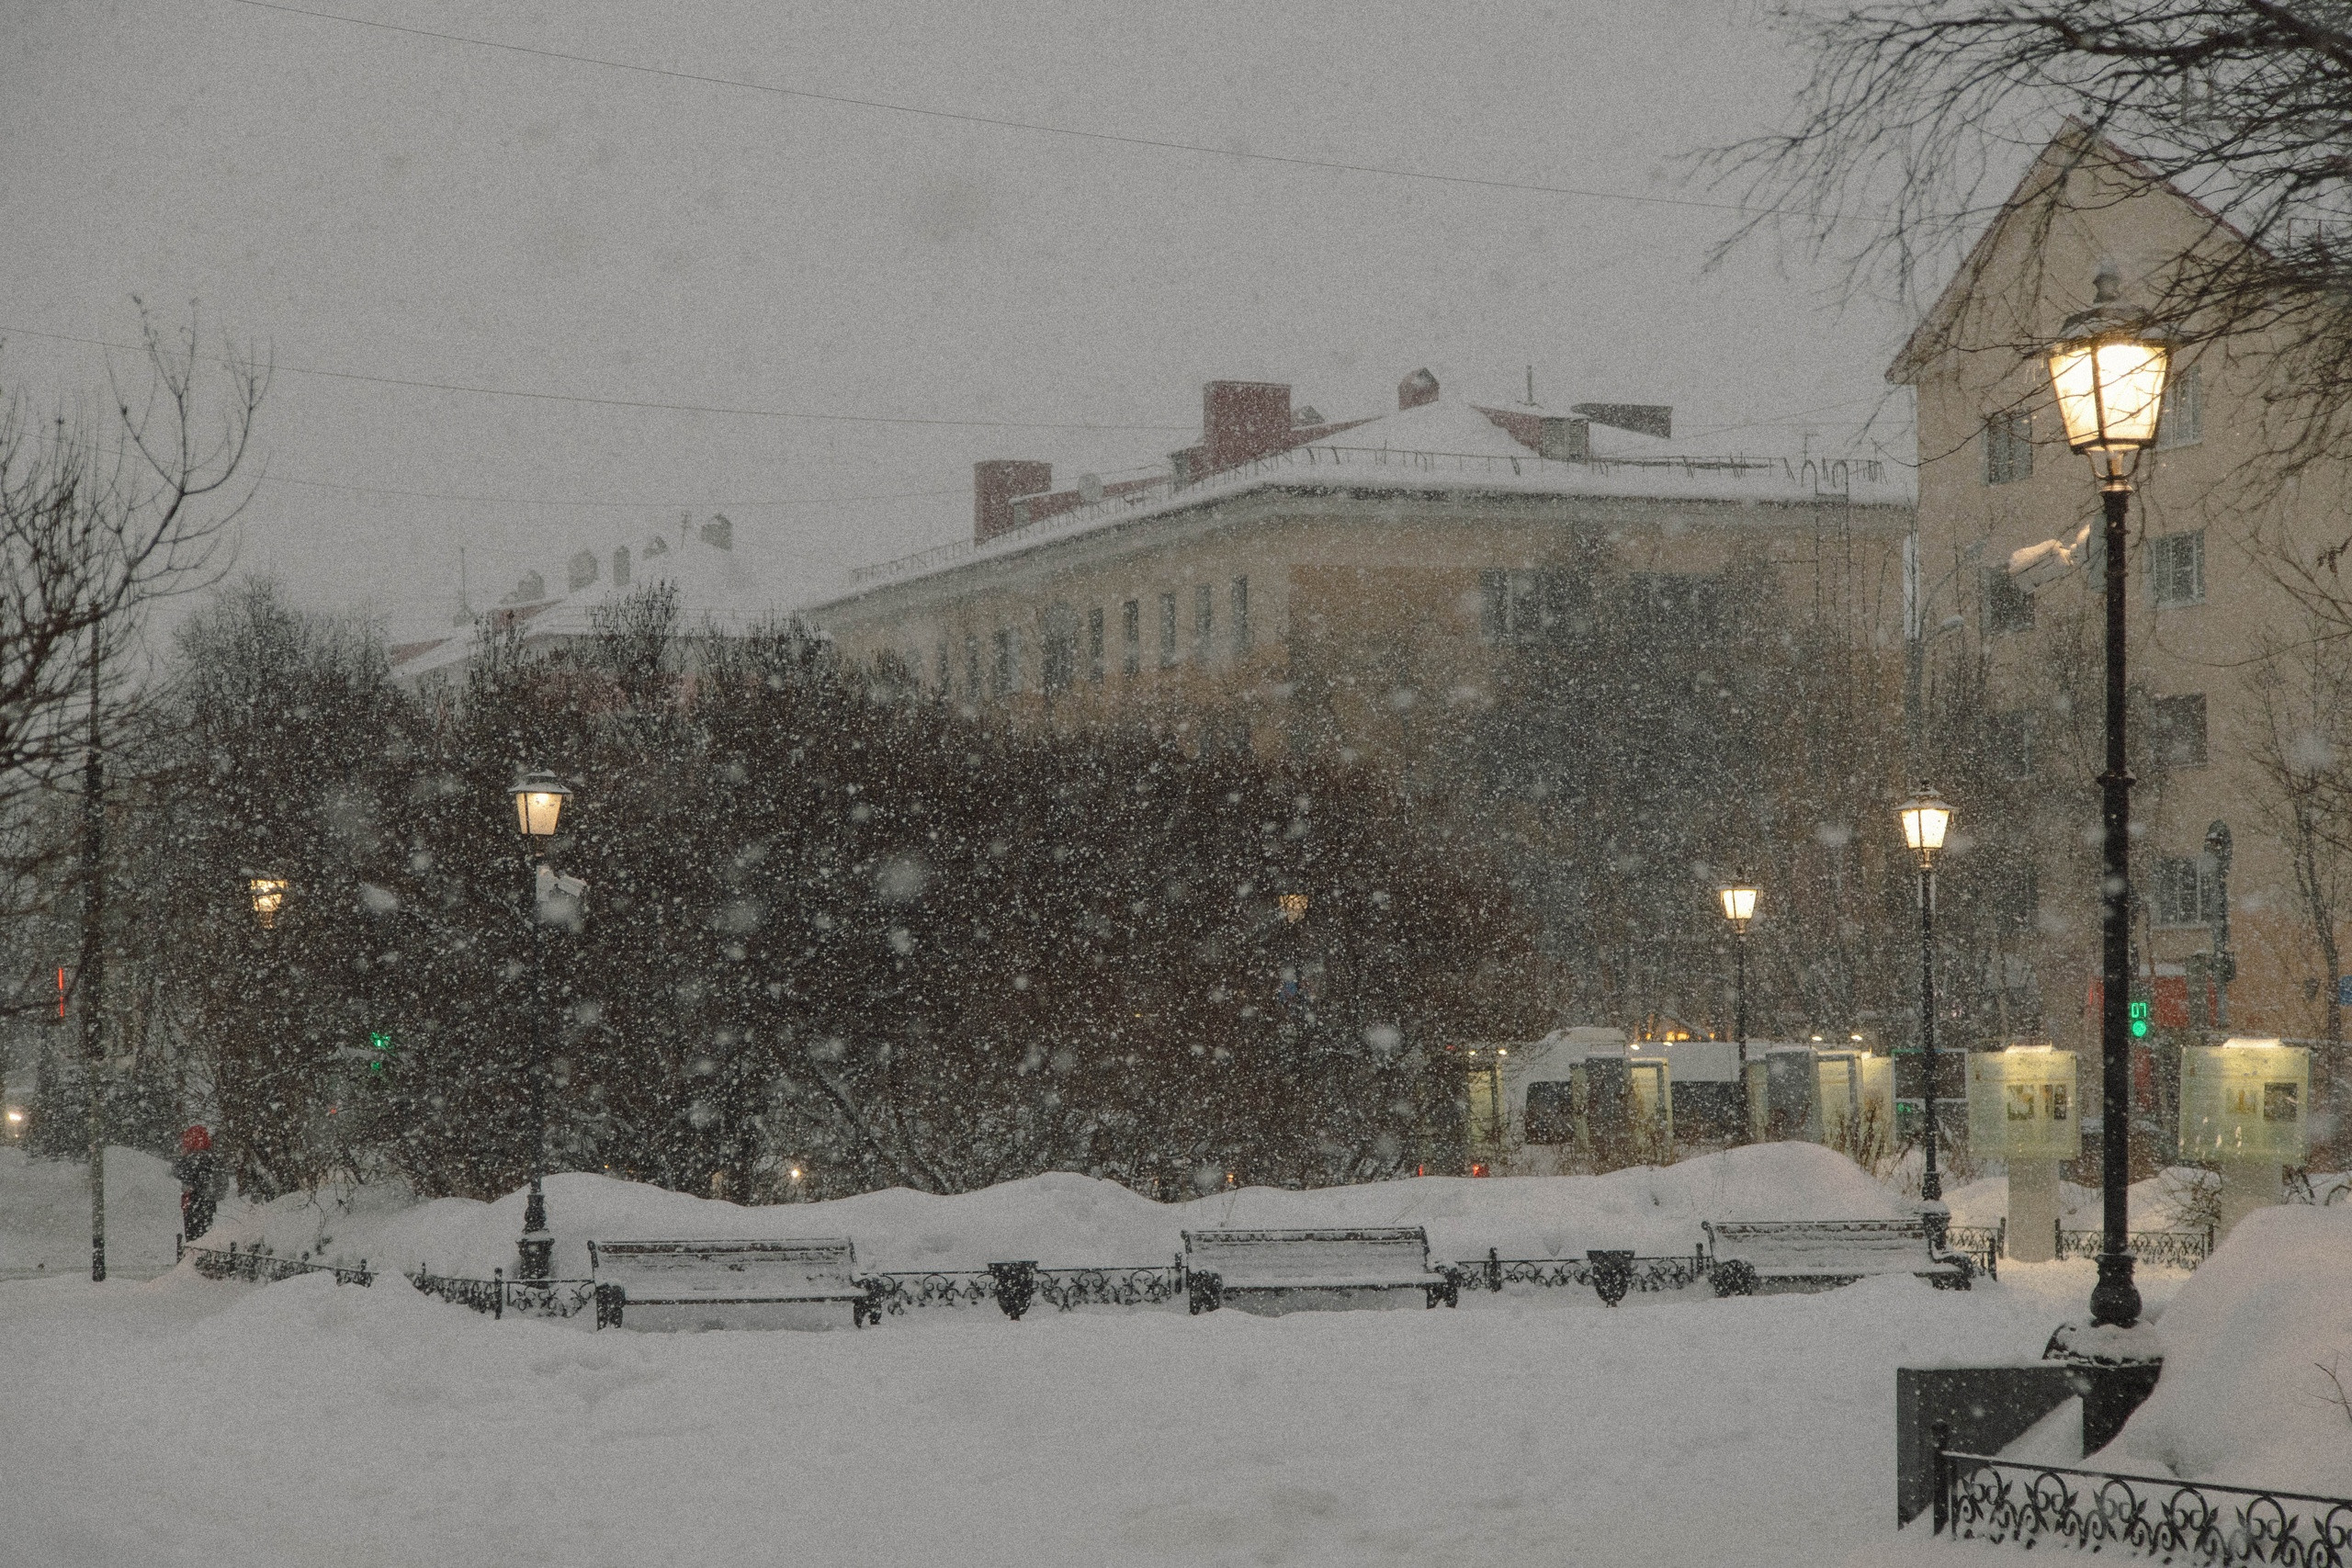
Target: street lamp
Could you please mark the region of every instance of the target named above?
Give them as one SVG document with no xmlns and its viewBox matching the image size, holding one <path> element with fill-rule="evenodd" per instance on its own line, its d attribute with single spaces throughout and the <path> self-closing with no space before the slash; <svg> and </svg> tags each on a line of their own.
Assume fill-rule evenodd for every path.
<svg viewBox="0 0 2352 1568">
<path fill-rule="evenodd" d="M 532 1149 L 531 1182 L 519 1248 L 518 1280 L 542 1282 L 552 1276 L 553 1236 L 548 1228 L 543 1186 L 546 1133 L 546 1066 L 544 1046 L 544 940 L 537 908 L 538 870 L 536 860 L 556 831 L 560 811 L 571 793 L 554 775 L 537 771 L 520 778 L 510 790 L 525 850 L 526 916 L 532 948 L 532 993 L 530 1001 Z"/>
<path fill-rule="evenodd" d="M 1934 864 L 1945 843 L 1953 811 L 1923 780 L 1898 810 L 1905 841 L 1917 865 L 1920 919 L 1920 993 L 1925 1122 L 1925 1159 L 1921 1190 L 1923 1219 L 1927 1226 L 1931 1253 L 1942 1252 L 1948 1210 L 1944 1207 L 1938 1157 L 1937 1089 L 1938 1064 L 1935 1021 L 1933 915 L 1935 889 Z"/>
<path fill-rule="evenodd" d="M 286 899 L 290 886 L 286 878 L 272 874 L 247 872 L 245 879 L 252 908 L 262 931 L 273 930 Z"/>
<path fill-rule="evenodd" d="M 2105 697 L 2106 767 L 2101 778 L 2103 867 L 2100 887 L 2103 943 L 2101 1014 L 2103 1245 L 2090 1304 L 2093 1325 L 2132 1325 L 2142 1308 L 2128 1243 L 2131 942 L 2129 886 L 2130 775 L 2126 751 L 2126 528 L 2132 475 L 2140 454 L 2155 442 L 2168 361 L 2167 337 L 2120 301 L 2120 277 L 2110 264 L 2096 276 L 2093 305 L 2065 321 L 2047 360 L 2069 447 L 2088 457 L 2102 492 L 2106 663 Z"/>
<path fill-rule="evenodd" d="M 1754 917 L 1759 891 L 1742 870 L 1733 882 L 1717 888 L 1722 911 L 1732 926 L 1735 938 L 1736 973 L 1735 1010 L 1735 1036 L 1743 1060 L 1747 1036 L 1746 997 L 1746 940 L 1748 923 Z"/>
</svg>

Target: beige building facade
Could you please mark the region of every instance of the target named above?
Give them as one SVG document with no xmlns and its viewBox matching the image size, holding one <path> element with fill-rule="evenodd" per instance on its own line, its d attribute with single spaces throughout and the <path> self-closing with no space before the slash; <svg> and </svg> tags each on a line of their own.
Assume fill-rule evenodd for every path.
<svg viewBox="0 0 2352 1568">
<path fill-rule="evenodd" d="M 934 694 L 1020 724 L 1145 724 L 1199 746 L 1368 761 L 1442 788 L 1453 743 L 1487 697 L 1497 660 L 1543 614 L 1544 584 L 1581 539 L 1604 538 L 1620 566 L 1671 583 L 1759 558 L 1797 573 L 1876 574 L 1892 584 L 1913 519 L 1908 476 L 1887 462 L 1702 455 L 1675 441 L 1665 408 L 1589 403 L 1560 416 L 1524 404 L 1487 407 L 1447 395 L 1425 371 L 1405 378 L 1393 413 L 1342 423 L 1288 410 L 1288 388 L 1217 382 L 1204 395 L 1204 437 L 1154 480 L 1050 491 L 1044 463 L 978 466 L 974 540 L 862 570 L 848 590 L 805 610 L 854 660 L 893 661 Z M 1237 386 L 1254 427 L 1235 434 L 1219 392 Z M 1038 490 L 1010 496 L 1001 481 L 1008 471 Z"/>
<path fill-rule="evenodd" d="M 2225 217 L 2153 178 L 2122 150 L 2077 130 L 2049 146 L 1888 373 L 1917 392 L 1918 540 L 1910 585 L 1913 630 L 1925 641 L 1928 684 L 1973 702 L 1928 705 L 1930 757 L 1977 746 L 2011 800 L 2004 820 L 1979 829 L 2032 833 L 2042 867 L 2030 956 L 2047 1034 L 2080 1046 L 2097 1036 L 2098 774 L 2101 766 L 2099 493 L 2086 460 L 2068 451 L 2040 351 L 2092 297 L 2094 276 L 2107 264 L 2121 272 L 2126 298 L 2152 299 L 2178 260 L 2229 236 Z M 2308 761 L 2340 721 L 2324 654 L 2314 664 L 2308 615 L 2286 584 L 2308 568 L 2331 520 L 2342 533 L 2344 486 L 2308 475 L 2295 487 L 2269 482 L 2263 344 L 2225 338 L 2176 354 L 2157 448 L 2143 457 L 2131 513 L 2129 625 L 2136 953 L 2160 1032 L 2216 1026 L 2206 963 L 2224 911 L 2237 974 L 2225 999 L 2232 1030 L 2309 1039 L 2327 1033 L 2333 978 L 2324 942 L 2338 872 L 2297 828 L 2280 772 Z M 2207 843 L 2217 823 L 2228 832 L 2227 871 Z M 2011 570 L 2047 540 L 2038 574 Z"/>
</svg>

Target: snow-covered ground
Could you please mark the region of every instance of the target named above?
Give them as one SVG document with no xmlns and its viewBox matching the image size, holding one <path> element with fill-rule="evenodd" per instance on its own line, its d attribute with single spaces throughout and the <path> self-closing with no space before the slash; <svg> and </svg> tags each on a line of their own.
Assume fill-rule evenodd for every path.
<svg viewBox="0 0 2352 1568">
<path fill-rule="evenodd" d="M 0 1357 L 11 1416 L 0 1424 L 0 1563 L 410 1564 L 460 1552 L 506 1563 L 840 1562 L 945 1558 L 979 1564 L 1510 1562 L 1812 1564 L 1916 1558 L 1892 1540 L 1893 1371 L 1898 1364 L 2030 1357 L 2089 1292 L 2088 1263 L 2014 1266 L 1966 1295 L 1893 1278 L 1820 1295 L 1715 1301 L 1702 1292 L 1601 1308 L 1588 1291 L 1467 1297 L 1460 1311 L 1186 1316 L 1180 1311 L 1036 1313 L 1017 1325 L 987 1309 L 914 1314 L 865 1332 L 654 1335 L 475 1314 L 384 1280 L 368 1291 L 312 1276 L 266 1287 L 211 1283 L 181 1269 L 147 1283 L 59 1279 L 0 1282 Z M 882 1192 L 828 1205 L 747 1210 L 585 1177 L 560 1179 L 550 1195 L 560 1234 L 853 1235 L 872 1267 L 960 1267 L 1010 1256 L 1059 1262 L 1154 1261 L 1186 1224 L 1396 1222 L 1428 1224 L 1442 1256 L 1680 1246 L 1696 1218 L 1890 1210 L 1891 1197 L 1819 1150 L 1761 1149 L 1592 1179 L 1408 1182 L 1311 1194 L 1248 1191 L 1169 1207 L 1078 1177 L 1051 1177 L 949 1200 Z M 2257 1215 L 2198 1275 L 2144 1277 L 2177 1359 L 2165 1388 L 2120 1442 L 2130 1468 L 2214 1475 L 2287 1464 L 2311 1490 L 2352 1489 L 2352 1448 L 2311 1363 L 2352 1344 L 2352 1211 L 2299 1209 Z M 511 1259 L 519 1203 L 402 1205 L 378 1195 L 351 1210 L 281 1203 L 223 1223 L 295 1252 L 325 1223 L 328 1251 L 470 1273 Z M 0 1183 L 0 1233 L 17 1224 Z"/>
<path fill-rule="evenodd" d="M 0 1280 L 56 1274 L 87 1276 L 91 1257 L 91 1213 L 87 1165 L 32 1159 L 20 1148 L 0 1148 Z M 172 1267 L 175 1259 L 174 1239 L 179 1228 L 179 1190 L 166 1161 L 136 1150 L 110 1148 L 107 1159 L 109 1272 L 130 1277 L 150 1277 Z"/>
</svg>

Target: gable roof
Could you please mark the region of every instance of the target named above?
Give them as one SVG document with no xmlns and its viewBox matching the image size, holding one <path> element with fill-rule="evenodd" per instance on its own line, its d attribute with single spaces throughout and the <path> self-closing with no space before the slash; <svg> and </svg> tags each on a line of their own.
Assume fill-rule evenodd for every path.
<svg viewBox="0 0 2352 1568">
<path fill-rule="evenodd" d="M 2143 186 L 2143 194 L 2169 196 L 2214 227 L 2247 243 L 2249 237 L 2218 209 L 2187 190 L 2109 135 L 2073 117 L 2035 157 L 1888 366 L 1884 378 L 1896 385 L 1914 385 L 1987 268 L 2000 235 L 2014 218 L 2048 196 L 2069 173 L 2095 161 L 2105 161 Z"/>
</svg>

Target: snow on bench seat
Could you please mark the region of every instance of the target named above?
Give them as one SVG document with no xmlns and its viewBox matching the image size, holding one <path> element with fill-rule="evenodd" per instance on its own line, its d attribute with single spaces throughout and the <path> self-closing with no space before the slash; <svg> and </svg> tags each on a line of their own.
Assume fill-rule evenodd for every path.
<svg viewBox="0 0 2352 1568">
<path fill-rule="evenodd" d="M 1923 1221 L 1908 1220 L 1769 1221 L 1702 1222 L 1710 1242 L 1711 1277 L 1717 1295 L 1827 1290 L 1879 1274 L 1909 1273 L 1944 1288 L 1969 1289 L 1974 1266 L 1958 1254 L 1932 1252 Z"/>
<path fill-rule="evenodd" d="M 733 1238 L 629 1240 L 590 1243 L 592 1273 L 620 1294 L 608 1320 L 621 1325 L 645 1329 L 857 1326 L 874 1315 L 870 1288 L 857 1277 L 853 1242 L 844 1237 L 761 1240 Z"/>
<path fill-rule="evenodd" d="M 1451 1269 L 1430 1266 L 1425 1232 L 1419 1227 L 1360 1227 L 1340 1229 L 1210 1230 L 1182 1232 L 1188 1303 L 1194 1314 L 1228 1304 L 1268 1316 L 1294 1310 L 1340 1310 L 1404 1304 L 1418 1293 L 1424 1306 L 1458 1303 L 1458 1278 Z"/>
</svg>

